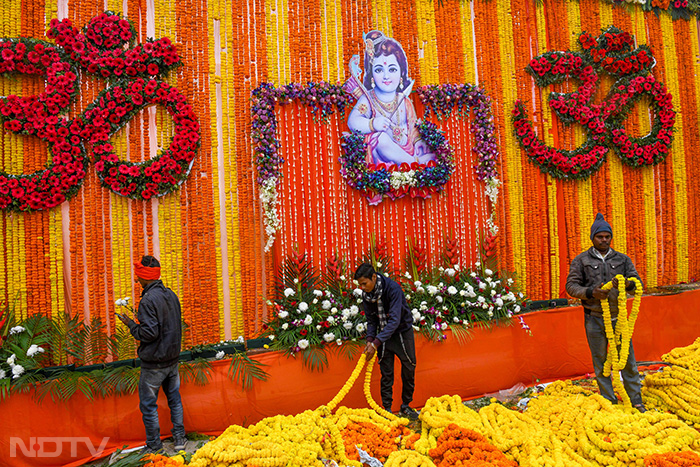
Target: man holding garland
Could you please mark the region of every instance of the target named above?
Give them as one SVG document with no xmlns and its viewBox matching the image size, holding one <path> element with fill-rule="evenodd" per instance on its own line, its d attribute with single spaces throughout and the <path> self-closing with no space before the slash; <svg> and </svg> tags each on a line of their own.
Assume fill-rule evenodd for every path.
<svg viewBox="0 0 700 467">
<path fill-rule="evenodd" d="M 642 282 L 631 259 L 626 255 L 612 249 L 610 245 L 612 238 L 612 229 L 601 213 L 598 213 L 591 227 L 590 236 L 593 246 L 575 257 L 571 264 L 566 283 L 566 290 L 569 295 L 582 300 L 584 312 L 586 335 L 601 396 L 617 404 L 617 398 L 614 391 L 611 377 L 603 375 L 604 366 L 607 356 L 608 341 L 606 334 L 602 311 L 601 300 L 609 299 L 613 329 L 616 325 L 618 312 L 618 293 L 616 276 L 621 273 L 626 279 L 626 292 L 634 291 L 636 285 L 628 279 L 633 276 Z M 642 403 L 640 378 L 631 340 L 629 354 L 625 367 L 621 371 L 624 386 L 633 406 L 641 412 L 647 411 Z M 602 290 L 602 286 L 612 280 L 613 288 L 609 290 Z"/>
<path fill-rule="evenodd" d="M 372 265 L 363 262 L 356 271 L 354 277 L 362 291 L 363 308 L 367 319 L 366 346 L 364 352 L 368 360 L 377 352 L 381 375 L 381 397 L 384 408 L 391 413 L 392 409 L 395 357 L 399 358 L 401 365 L 402 393 L 402 405 L 398 415 L 414 420 L 418 418 L 418 414 L 411 406 L 415 384 L 415 370 L 416 362 L 412 315 L 408 307 L 404 293 L 399 284 L 386 276 L 376 272 Z"/>
</svg>

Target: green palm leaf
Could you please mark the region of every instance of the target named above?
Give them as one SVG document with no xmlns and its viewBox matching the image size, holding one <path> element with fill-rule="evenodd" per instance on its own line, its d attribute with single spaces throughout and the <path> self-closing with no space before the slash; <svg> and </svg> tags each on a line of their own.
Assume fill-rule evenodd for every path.
<svg viewBox="0 0 700 467">
<path fill-rule="evenodd" d="M 252 388 L 254 380 L 267 381 L 269 375 L 263 368 L 265 365 L 259 361 L 251 359 L 247 354 L 240 352 L 233 355 L 229 368 L 228 373 L 229 376 L 232 381 L 240 381 L 242 386 L 243 390 L 248 390 Z"/>
</svg>

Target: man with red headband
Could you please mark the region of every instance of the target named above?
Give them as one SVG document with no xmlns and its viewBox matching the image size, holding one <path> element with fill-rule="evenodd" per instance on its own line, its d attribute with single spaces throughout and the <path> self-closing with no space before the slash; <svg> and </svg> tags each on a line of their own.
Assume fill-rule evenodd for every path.
<svg viewBox="0 0 700 467">
<path fill-rule="evenodd" d="M 175 451 L 184 449 L 186 440 L 183 419 L 183 408 L 179 391 L 180 381 L 178 370 L 178 362 L 181 346 L 181 309 L 179 299 L 173 291 L 164 286 L 160 278 L 160 262 L 152 256 L 143 256 L 142 261 L 133 263 L 136 279 L 143 289 L 137 313 L 138 323 L 125 315 L 117 314 L 118 318 L 127 326 L 135 339 L 139 340 L 138 355 L 141 360 L 139 387 L 140 408 L 146 431 L 147 452 L 156 452 L 164 448 L 161 441 L 157 407 L 158 392 L 162 386 L 170 409 L 173 427 L 172 431 Z"/>
</svg>

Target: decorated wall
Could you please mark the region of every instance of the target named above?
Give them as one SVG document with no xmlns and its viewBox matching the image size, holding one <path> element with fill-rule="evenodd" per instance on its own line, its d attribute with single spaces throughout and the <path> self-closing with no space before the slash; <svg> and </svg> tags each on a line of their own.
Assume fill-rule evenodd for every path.
<svg viewBox="0 0 700 467">
<path fill-rule="evenodd" d="M 20 314 L 100 316 L 115 330 L 114 301 L 138 295 L 130 265 L 144 253 L 160 257 L 164 281 L 181 296 L 190 344 L 255 335 L 268 315 L 267 303 L 281 262 L 295 251 L 307 252 L 319 269 L 333 256 L 353 267 L 372 242 L 385 249 L 400 272 L 410 249 L 424 251 L 426 262 L 437 265 L 445 245 L 456 245 L 462 266 L 478 261 L 491 241 L 499 269 L 512 272 L 532 300 L 566 296 L 563 287 L 570 260 L 589 244 L 588 231 L 596 212 L 602 212 L 614 227 L 614 248 L 631 255 L 647 287 L 693 281 L 699 272 L 697 168 L 691 156 L 698 145 L 698 28 L 695 3 L 659 1 L 613 4 L 604 1 L 296 0 L 71 2 L 1 0 L 0 35 L 4 38 L 32 38 L 54 44 L 56 56 L 32 69 L 8 68 L 7 63 L 20 63 L 17 42 L 5 40 L 0 94 L 58 99 L 46 120 L 30 112 L 30 101 L 4 101 L 1 162 L 8 198 L 25 196 L 10 179 L 48 170 L 58 175 L 50 199 L 5 202 L 0 229 L 0 297 Z M 377 29 L 402 44 L 414 87 L 410 98 L 419 117 L 436 124 L 453 150 L 446 183 L 413 187 L 399 184 L 395 196 L 370 205 L 367 192 L 348 182 L 342 138 L 355 100 L 341 87 L 351 76 L 351 57 L 364 51 L 363 33 Z M 60 143 L 43 135 L 44 120 L 69 133 L 71 121 L 82 126 Z M 108 9 L 131 21 L 134 27 L 99 16 Z M 611 25 L 619 29 L 614 38 L 629 37 L 616 44 L 600 35 Z M 31 127 L 7 126 L 20 113 Z M 134 105 L 119 112 L 122 92 Z M 574 62 L 578 55 L 592 64 L 588 71 Z M 550 90 L 560 93 L 561 104 L 550 103 Z M 544 146 L 572 152 L 554 156 Z M 137 175 L 143 184 L 130 186 Z"/>
</svg>

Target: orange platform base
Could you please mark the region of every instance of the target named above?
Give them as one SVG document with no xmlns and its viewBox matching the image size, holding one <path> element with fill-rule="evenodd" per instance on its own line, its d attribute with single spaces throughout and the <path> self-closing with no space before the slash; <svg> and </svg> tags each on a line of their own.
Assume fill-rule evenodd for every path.
<svg viewBox="0 0 700 467">
<path fill-rule="evenodd" d="M 531 313 L 523 316 L 533 333 L 529 337 L 518 325 L 473 331 L 472 340 L 462 346 L 451 336 L 439 343 L 430 342 L 417 335 L 417 367 L 414 406 L 420 408 L 429 397 L 454 393 L 467 398 L 510 387 L 518 383 L 530 384 L 582 375 L 593 371 L 583 325 L 583 313 L 581 307 L 568 307 Z M 145 437 L 136 395 L 88 400 L 79 393 L 66 403 L 53 403 L 47 398 L 39 405 L 28 394 L 11 396 L 0 404 L 0 465 L 33 466 L 80 465 L 91 457 L 90 445 L 97 447 L 107 438 L 105 453 L 126 445 L 143 444 Z M 251 391 L 244 391 L 227 377 L 228 361 L 214 361 L 211 382 L 203 387 L 184 383 L 182 390 L 186 430 L 214 434 L 219 433 L 232 424 L 247 425 L 276 414 L 292 414 L 317 407 L 329 401 L 349 376 L 356 362 L 333 354 L 329 356 L 329 368 L 322 372 L 313 372 L 303 366 L 301 358 L 288 358 L 278 352 L 265 352 L 253 357 L 266 365 L 270 376 L 267 382 L 256 382 Z M 672 295 L 644 297 L 633 340 L 638 361 L 658 361 L 664 353 L 675 347 L 688 345 L 700 336 L 700 289 Z M 343 402 L 347 407 L 366 407 L 359 382 Z M 159 402 L 162 432 L 167 435 L 171 427 L 165 398 L 161 395 Z M 400 403 L 400 372 L 397 364 L 394 410 Z M 376 367 L 373 376 L 373 396 L 379 401 L 379 372 Z M 56 437 L 58 444 L 49 442 L 48 437 Z M 12 443 L 15 447 L 15 456 L 11 457 Z"/>
</svg>

